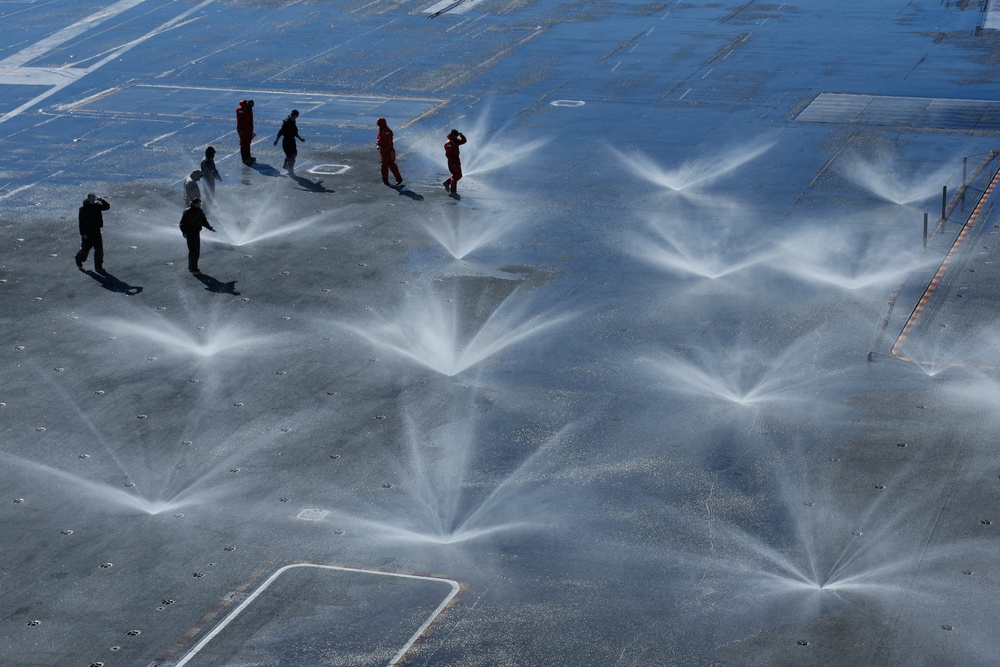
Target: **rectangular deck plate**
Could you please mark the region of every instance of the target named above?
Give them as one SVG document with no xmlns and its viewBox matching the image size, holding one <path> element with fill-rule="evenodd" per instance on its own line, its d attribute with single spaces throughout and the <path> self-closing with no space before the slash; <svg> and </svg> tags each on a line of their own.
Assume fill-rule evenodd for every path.
<svg viewBox="0 0 1000 667">
<path fill-rule="evenodd" d="M 943 98 L 905 97 L 835 93 L 821 93 L 795 117 L 795 121 L 819 123 L 847 123 L 964 131 L 997 131 L 1000 127 L 1000 101 Z"/>
<path fill-rule="evenodd" d="M 326 664 L 330 656 L 350 657 L 350 665 L 396 665 L 460 591 L 460 583 L 449 579 L 325 565 L 294 564 L 280 568 L 245 599 L 176 663 L 175 667 L 215 667 L 253 665 L 307 665 Z"/>
</svg>

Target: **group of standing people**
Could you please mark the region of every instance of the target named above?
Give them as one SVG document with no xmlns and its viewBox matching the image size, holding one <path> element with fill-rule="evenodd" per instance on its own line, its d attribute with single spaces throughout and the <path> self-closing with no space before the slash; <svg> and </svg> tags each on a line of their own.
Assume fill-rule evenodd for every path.
<svg viewBox="0 0 1000 667">
<path fill-rule="evenodd" d="M 254 99 L 240 101 L 236 109 L 237 132 L 239 140 L 241 159 L 245 165 L 252 166 L 257 160 L 251 153 L 251 147 L 252 141 L 256 135 L 254 125 Z M 297 146 L 296 141 L 306 141 L 299 134 L 297 127 L 298 110 L 294 109 L 284 120 L 272 145 L 277 145 L 280 139 L 285 157 L 283 166 L 290 174 L 294 174 L 294 166 L 297 155 Z"/>
<path fill-rule="evenodd" d="M 178 226 L 188 245 L 188 269 L 194 276 L 202 275 L 198 266 L 200 255 L 200 233 L 203 228 L 216 232 L 208 221 L 206 212 L 214 198 L 216 182 L 221 182 L 222 178 L 215 164 L 216 149 L 209 145 L 198 169 L 194 169 L 184 180 L 183 188 L 185 208 Z M 93 249 L 95 272 L 105 275 L 102 231 L 103 225 L 103 212 L 111 209 L 108 201 L 90 192 L 79 210 L 79 230 L 81 237 L 81 248 L 75 256 L 76 267 L 81 270 Z M 395 178 L 395 188 L 403 187 L 403 180 L 395 160 L 394 135 L 385 118 L 378 118 L 376 146 L 381 158 L 380 169 L 383 183 L 390 186 L 389 173 Z M 241 100 L 236 110 L 236 115 L 241 157 L 244 164 L 250 166 L 257 162 L 250 149 L 254 137 L 253 100 Z M 447 193 L 457 197 L 457 183 L 463 177 L 459 148 L 467 142 L 465 136 L 456 129 L 451 129 L 444 146 L 450 177 L 442 183 Z M 293 109 L 283 122 L 272 145 L 277 145 L 280 139 L 285 157 L 283 168 L 293 175 L 297 151 L 297 141 L 306 141 L 299 134 L 297 126 L 298 110 Z M 199 185 L 201 181 L 205 186 L 204 194 Z"/>
</svg>

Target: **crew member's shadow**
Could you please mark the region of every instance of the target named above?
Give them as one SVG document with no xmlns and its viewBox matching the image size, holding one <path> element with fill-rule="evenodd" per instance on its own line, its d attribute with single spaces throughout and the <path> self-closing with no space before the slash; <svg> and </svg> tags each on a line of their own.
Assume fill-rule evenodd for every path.
<svg viewBox="0 0 1000 667">
<path fill-rule="evenodd" d="M 296 181 L 304 190 L 316 193 L 332 193 L 336 191 L 329 189 L 322 185 L 322 181 L 313 181 L 298 175 L 293 172 L 289 172 L 289 177 Z"/>
<path fill-rule="evenodd" d="M 228 294 L 236 296 L 240 294 L 235 287 L 236 281 L 232 281 L 224 283 L 206 274 L 202 273 L 196 277 L 200 282 L 204 284 L 207 291 L 214 293 Z"/>
<path fill-rule="evenodd" d="M 142 292 L 143 288 L 140 286 L 132 286 L 120 280 L 109 273 L 103 274 L 88 270 L 84 272 L 96 281 L 104 288 L 112 292 L 130 295 L 136 295 Z"/>
<path fill-rule="evenodd" d="M 249 167 L 264 176 L 274 177 L 278 177 L 281 175 L 279 171 L 267 163 L 255 162 L 251 165 Z"/>
<path fill-rule="evenodd" d="M 395 188 L 400 196 L 404 196 L 412 200 L 417 201 L 423 201 L 424 197 L 421 195 L 411 191 L 404 186 L 396 186 Z"/>
</svg>

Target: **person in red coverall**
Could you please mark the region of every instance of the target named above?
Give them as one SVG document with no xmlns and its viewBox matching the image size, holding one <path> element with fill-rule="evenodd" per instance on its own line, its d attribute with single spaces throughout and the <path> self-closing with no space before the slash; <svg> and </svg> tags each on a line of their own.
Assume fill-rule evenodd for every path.
<svg viewBox="0 0 1000 667">
<path fill-rule="evenodd" d="M 251 154 L 251 142 L 255 135 L 254 130 L 253 110 L 254 104 L 254 100 L 241 100 L 236 110 L 237 126 L 237 130 L 239 137 L 242 162 L 247 165 L 253 164 L 256 160 Z"/>
<path fill-rule="evenodd" d="M 452 129 L 448 136 L 448 140 L 444 145 L 445 154 L 448 162 L 448 168 L 451 174 L 451 178 L 445 180 L 443 184 L 446 191 L 453 195 L 457 194 L 457 182 L 463 177 L 461 166 L 459 147 L 467 142 L 464 135 L 456 129 Z"/>
<path fill-rule="evenodd" d="M 378 131 L 376 145 L 381 158 L 381 172 L 382 180 L 385 185 L 390 185 L 387 174 L 391 171 L 395 178 L 397 187 L 402 186 L 403 181 L 395 161 L 395 153 L 393 141 L 393 132 L 389 127 L 385 118 L 377 118 Z"/>
</svg>

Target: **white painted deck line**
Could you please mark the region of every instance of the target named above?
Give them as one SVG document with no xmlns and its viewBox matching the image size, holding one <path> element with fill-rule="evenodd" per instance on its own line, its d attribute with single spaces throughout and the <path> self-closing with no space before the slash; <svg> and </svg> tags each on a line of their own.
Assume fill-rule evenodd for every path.
<svg viewBox="0 0 1000 667">
<path fill-rule="evenodd" d="M 447 14 L 461 14 L 471 9 L 475 6 L 481 4 L 484 0 L 443 0 L 423 10 L 424 14 L 436 14 L 445 10 Z"/>
<path fill-rule="evenodd" d="M 451 591 L 397 653 L 387 664 L 387 667 L 395 667 L 427 629 L 460 591 L 460 584 L 454 580 L 441 578 L 344 567 L 301 563 L 284 566 L 274 573 L 227 616 L 174 665 L 174 667 L 183 667 L 193 658 L 216 636 L 284 573 L 293 568 L 307 567 L 357 573 L 445 583 L 450 585 Z"/>
<path fill-rule="evenodd" d="M 990 0 L 988 6 L 986 17 L 984 23 L 984 28 L 989 29 L 996 29 L 1000 30 L 1000 4 L 995 0 Z"/>
<path fill-rule="evenodd" d="M 13 55 L 0 61 L 0 68 L 18 68 L 37 58 L 43 56 L 69 41 L 109 19 L 145 2 L 145 0 L 121 0 L 116 3 L 58 31 Z"/>
<path fill-rule="evenodd" d="M 60 71 L 68 73 L 71 77 L 54 84 L 50 89 L 0 117 L 1 124 L 17 116 L 73 83 L 78 79 L 102 67 L 138 45 L 162 33 L 216 0 L 203 0 L 202 2 L 155 28 L 144 35 L 121 46 L 90 67 L 84 69 L 72 68 L 59 68 Z M 0 73 L 0 84 L 15 82 L 21 82 L 17 69 L 18 58 L 27 53 L 34 53 L 32 59 L 44 52 L 34 50 L 41 44 L 48 46 L 50 50 L 63 42 L 56 42 L 55 38 L 65 31 L 59 31 L 52 36 L 0 62 L 0 66 L 8 63 Z M 122 0 L 111 8 L 128 3 L 137 4 L 145 0 Z M 85 22 L 95 16 L 104 15 L 100 12 L 84 20 Z M 80 22 L 63 30 L 69 30 L 83 22 Z M 88 24 L 88 29 L 97 24 Z M 101 19 L 111 18 L 112 14 Z M 129 7 L 124 7 L 121 12 Z"/>
</svg>

